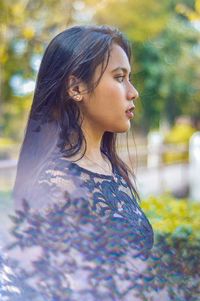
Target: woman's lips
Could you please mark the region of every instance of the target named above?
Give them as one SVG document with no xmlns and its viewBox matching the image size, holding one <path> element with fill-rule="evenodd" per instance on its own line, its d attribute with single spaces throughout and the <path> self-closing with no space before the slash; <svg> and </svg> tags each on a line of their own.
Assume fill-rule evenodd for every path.
<svg viewBox="0 0 200 301">
<path fill-rule="evenodd" d="M 132 108 L 131 110 L 127 110 L 126 113 L 127 117 L 129 118 L 133 118 L 134 115 L 133 110 Z"/>
</svg>

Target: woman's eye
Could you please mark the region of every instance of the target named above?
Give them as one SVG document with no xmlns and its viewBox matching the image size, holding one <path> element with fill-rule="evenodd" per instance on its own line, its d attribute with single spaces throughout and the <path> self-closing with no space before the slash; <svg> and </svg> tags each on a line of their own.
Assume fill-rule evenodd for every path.
<svg viewBox="0 0 200 301">
<path fill-rule="evenodd" d="M 126 76 L 117 76 L 116 78 L 118 82 L 123 82 L 123 81 L 125 77 Z"/>
</svg>

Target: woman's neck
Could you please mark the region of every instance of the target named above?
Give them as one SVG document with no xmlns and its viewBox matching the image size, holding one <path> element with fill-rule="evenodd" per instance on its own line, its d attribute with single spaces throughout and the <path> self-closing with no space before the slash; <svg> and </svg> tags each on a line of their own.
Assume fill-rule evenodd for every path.
<svg viewBox="0 0 200 301">
<path fill-rule="evenodd" d="M 104 131 L 99 129 L 93 125 L 89 124 L 91 123 L 83 122 L 82 126 L 82 130 L 86 141 L 86 151 L 85 155 L 92 160 L 97 162 L 101 162 L 104 160 L 102 156 L 101 149 L 101 143 L 104 132 Z"/>
<path fill-rule="evenodd" d="M 79 153 L 78 153 L 72 157 L 70 157 L 70 160 L 75 161 L 81 166 L 83 167 L 91 170 L 98 173 L 111 174 L 112 174 L 112 166 L 110 162 L 106 156 L 101 152 L 101 143 L 104 132 L 98 129 L 93 126 L 93 127 L 85 123 L 86 124 L 82 124 L 82 129 L 86 142 L 86 150 L 84 156 L 82 157 L 83 152 L 84 154 L 84 143 L 82 146 Z"/>
</svg>

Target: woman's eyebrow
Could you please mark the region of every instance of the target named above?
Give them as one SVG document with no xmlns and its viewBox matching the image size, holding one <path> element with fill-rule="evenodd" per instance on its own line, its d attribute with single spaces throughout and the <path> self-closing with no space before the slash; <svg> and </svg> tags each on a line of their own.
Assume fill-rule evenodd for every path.
<svg viewBox="0 0 200 301">
<path fill-rule="evenodd" d="M 130 77 L 131 75 L 131 71 L 130 73 L 127 71 L 129 70 L 123 67 L 118 67 L 116 68 L 113 70 L 112 69 L 112 73 L 116 72 L 117 71 L 121 71 L 126 74 L 128 74 L 128 72 Z"/>
</svg>

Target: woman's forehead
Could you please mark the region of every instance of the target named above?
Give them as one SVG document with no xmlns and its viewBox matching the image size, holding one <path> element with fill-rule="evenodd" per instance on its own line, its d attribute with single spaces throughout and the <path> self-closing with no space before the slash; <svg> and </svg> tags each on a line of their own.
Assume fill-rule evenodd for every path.
<svg viewBox="0 0 200 301">
<path fill-rule="evenodd" d="M 117 45 L 118 44 L 113 44 L 112 49 L 111 47 L 110 55 L 107 68 L 109 72 L 110 71 L 116 70 L 118 69 L 127 70 L 128 73 L 130 73 L 131 69 L 130 65 L 129 60 L 126 53 L 121 46 Z"/>
<path fill-rule="evenodd" d="M 113 44 L 111 49 L 109 59 L 107 55 L 103 63 L 97 66 L 97 67 L 94 74 L 94 79 L 97 80 L 101 74 L 102 74 L 102 78 L 105 74 L 106 73 L 110 73 L 116 71 L 116 72 L 121 70 L 125 73 L 128 73 L 128 75 L 131 71 L 131 67 L 126 53 L 123 49 L 122 47 L 117 44 Z M 102 70 L 104 70 L 103 75 L 102 72 Z"/>
</svg>

